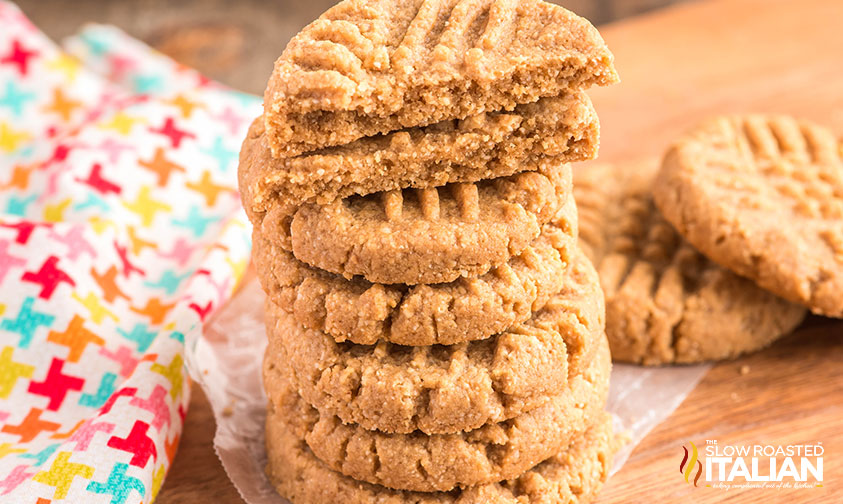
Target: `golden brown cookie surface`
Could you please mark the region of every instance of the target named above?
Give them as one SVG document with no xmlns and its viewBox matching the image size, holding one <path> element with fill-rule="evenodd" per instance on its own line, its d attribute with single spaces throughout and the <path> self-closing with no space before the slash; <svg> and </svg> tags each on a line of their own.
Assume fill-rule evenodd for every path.
<svg viewBox="0 0 843 504">
<path fill-rule="evenodd" d="M 270 404 L 266 424 L 266 442 L 269 461 L 267 471 L 269 478 L 280 494 L 296 504 L 323 504 L 327 502 L 338 502 L 352 504 L 368 504 L 375 502 L 386 504 L 486 504 L 493 502 L 499 504 L 554 504 L 560 502 L 575 504 L 587 504 L 593 500 L 608 476 L 616 443 L 612 434 L 610 417 L 605 415 L 565 449 L 554 455 L 518 477 L 511 480 L 454 490 L 450 492 L 431 492 L 427 493 L 392 490 L 382 486 L 357 481 L 331 469 L 311 452 L 303 438 L 309 423 L 305 414 L 294 414 L 308 411 L 307 405 L 291 390 L 279 407 Z"/>
<path fill-rule="evenodd" d="M 785 299 L 805 305 L 815 313 L 835 317 L 843 317 L 843 164 L 840 145 L 832 132 L 818 125 L 786 116 L 749 116 L 717 117 L 702 124 L 675 143 L 665 158 L 654 188 L 655 204 L 686 239 L 708 257 Z"/>
<path fill-rule="evenodd" d="M 476 278 L 462 278 L 450 283 L 411 286 L 374 284 L 359 278 L 348 279 L 305 265 L 279 246 L 268 242 L 257 229 L 253 234 L 253 257 L 262 286 L 275 303 L 295 316 L 298 322 L 308 328 L 323 331 L 339 342 L 348 341 L 364 344 L 386 341 L 402 345 L 450 344 L 487 338 L 529 318 L 533 312 L 540 310 L 555 293 L 562 289 L 564 275 L 576 247 L 577 225 L 575 202 L 570 197 L 552 223 L 544 224 L 541 236 L 518 256 Z"/>
<path fill-rule="evenodd" d="M 389 284 L 427 284 L 451 282 L 461 277 L 476 277 L 520 254 L 539 236 L 542 226 L 553 218 L 571 194 L 571 169 L 569 165 L 545 164 L 537 170 L 475 183 L 453 184 L 429 189 L 394 191 L 338 200 L 328 205 L 305 204 L 294 213 L 290 232 L 293 252 L 296 258 L 315 267 L 350 278 L 358 274 L 369 282 Z"/>
<path fill-rule="evenodd" d="M 274 159 L 265 144 L 265 129 L 261 117 L 254 122 L 243 144 L 239 169 L 240 189 L 245 209 L 253 223 L 259 224 L 267 211 L 287 217 L 303 203 L 327 204 L 339 198 L 407 188 L 423 189 L 453 183 L 466 183 L 510 175 L 539 166 L 543 161 L 553 158 L 562 163 L 595 158 L 599 141 L 599 128 L 596 114 L 590 101 L 583 92 L 570 95 L 542 99 L 538 102 L 519 106 L 509 112 L 480 113 L 462 120 L 441 122 L 425 127 L 411 128 L 380 136 L 363 138 L 346 145 L 324 149 L 292 158 Z"/>
<path fill-rule="evenodd" d="M 438 435 L 412 434 L 390 434 L 367 430 L 355 424 L 345 424 L 337 417 L 306 407 L 307 424 L 304 429 L 304 438 L 313 454 L 333 469 L 355 479 L 395 489 L 417 491 L 448 491 L 458 486 L 462 487 L 513 479 L 566 447 L 602 417 L 611 366 L 608 344 L 601 334 L 597 349 L 583 371 L 572 378 L 567 389 L 537 408 L 505 422 L 488 424 L 469 432 Z M 283 397 L 292 380 L 289 362 L 274 363 L 270 354 L 264 368 L 266 387 L 279 410 L 284 404 Z"/>
<path fill-rule="evenodd" d="M 537 0 L 344 0 L 301 31 L 289 44 L 276 63 L 264 96 L 264 116 L 273 157 L 285 157 L 328 146 L 346 144 L 359 138 L 489 111 L 510 110 L 518 104 L 533 102 L 544 96 L 557 96 L 592 86 L 617 82 L 611 54 L 595 28 L 588 21 L 556 5 Z"/>
<path fill-rule="evenodd" d="M 805 310 L 774 295 L 707 259 L 684 240 L 662 216 L 653 204 L 652 186 L 658 167 L 658 161 L 584 167 L 576 172 L 574 193 L 580 208 L 580 244 L 595 262 L 606 297 L 607 332 L 614 360 L 647 364 L 683 363 L 732 358 L 740 354 L 760 349 L 795 328 L 804 317 Z"/>
<path fill-rule="evenodd" d="M 344 421 L 387 432 L 407 433 L 418 430 L 428 433 L 451 433 L 474 429 L 491 422 L 501 422 L 542 405 L 549 397 L 563 393 L 573 376 L 583 373 L 603 336 L 604 325 L 602 296 L 594 269 L 585 257 L 580 254 L 565 276 L 563 290 L 552 298 L 533 318 L 489 339 L 447 346 L 408 347 L 381 342 L 375 345 L 338 344 L 329 336 L 319 331 L 304 330 L 288 315 L 268 302 L 268 336 L 275 355 L 289 355 L 300 393 L 322 412 L 340 417 Z"/>
</svg>

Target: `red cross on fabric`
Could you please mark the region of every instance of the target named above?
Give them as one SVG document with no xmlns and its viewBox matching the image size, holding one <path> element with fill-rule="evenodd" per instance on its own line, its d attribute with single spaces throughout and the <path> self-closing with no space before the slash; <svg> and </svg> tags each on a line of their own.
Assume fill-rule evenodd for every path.
<svg viewBox="0 0 843 504">
<path fill-rule="evenodd" d="M 59 258 L 55 256 L 50 256 L 45 261 L 37 272 L 26 271 L 22 276 L 21 280 L 41 285 L 41 291 L 39 295 L 40 298 L 49 300 L 59 284 L 63 282 L 73 286 L 77 285 L 73 279 L 62 270 L 57 267 Z"/>
<path fill-rule="evenodd" d="M 54 357 L 44 381 L 40 382 L 32 381 L 29 386 L 28 391 L 31 393 L 44 396 L 49 398 L 47 409 L 51 411 L 57 411 L 70 390 L 80 391 L 83 387 L 85 380 L 81 378 L 69 375 L 63 374 L 62 369 L 65 361 Z"/>
<path fill-rule="evenodd" d="M 90 173 L 85 179 L 77 178 L 76 180 L 81 183 L 85 184 L 104 195 L 109 193 L 120 194 L 122 190 L 120 186 L 104 178 L 101 173 L 102 171 L 102 166 L 98 162 L 92 165 Z"/>
<path fill-rule="evenodd" d="M 122 388 L 112 394 L 100 410 L 99 415 L 103 415 L 108 414 L 113 406 L 116 402 L 119 397 L 123 396 L 130 397 L 134 397 L 138 389 L 134 387 L 125 387 L 127 388 Z"/>
<path fill-rule="evenodd" d="M 130 262 L 128 258 L 128 253 L 127 251 L 128 247 L 121 247 L 115 240 L 114 245 L 117 252 L 123 267 L 123 273 L 124 277 L 128 278 L 132 272 L 136 272 L 142 276 L 145 276 L 145 272 L 141 269 Z"/>
<path fill-rule="evenodd" d="M 149 427 L 147 423 L 138 420 L 134 424 L 130 433 L 126 438 L 120 438 L 116 436 L 112 436 L 106 444 L 110 447 L 134 454 L 129 464 L 141 468 L 145 467 L 150 458 L 157 459 L 157 450 L 153 440 L 146 434 Z"/>
<path fill-rule="evenodd" d="M 197 137 L 193 133 L 183 130 L 178 129 L 175 124 L 173 118 L 167 118 L 164 124 L 159 128 L 149 128 L 151 132 L 160 134 L 169 138 L 170 141 L 173 148 L 178 148 L 184 138 L 189 138 L 194 139 Z"/>
<path fill-rule="evenodd" d="M 17 231 L 17 235 L 14 241 L 19 244 L 26 244 L 37 225 L 30 221 L 22 221 L 14 224 L 2 223 L 0 226 L 7 228 L 14 229 Z"/>
<path fill-rule="evenodd" d="M 199 315 L 201 320 L 204 321 L 207 315 L 209 314 L 213 307 L 213 302 L 210 301 L 203 307 L 196 303 L 190 303 L 188 307 L 194 311 Z"/>
<path fill-rule="evenodd" d="M 29 66 L 30 59 L 38 54 L 38 51 L 26 49 L 20 42 L 19 40 L 14 40 L 11 48 L 7 54 L 0 58 L 0 63 L 12 65 L 16 67 L 19 73 L 23 76 L 27 75 Z"/>
</svg>

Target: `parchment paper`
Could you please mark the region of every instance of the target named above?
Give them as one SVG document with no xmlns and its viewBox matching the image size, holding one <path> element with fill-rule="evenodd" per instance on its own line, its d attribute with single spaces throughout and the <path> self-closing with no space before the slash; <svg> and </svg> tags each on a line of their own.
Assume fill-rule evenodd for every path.
<svg viewBox="0 0 843 504">
<path fill-rule="evenodd" d="M 263 294 L 257 281 L 252 279 L 239 293 L 207 326 L 203 336 L 187 345 L 187 363 L 194 378 L 203 388 L 212 406 L 218 424 L 214 441 L 216 451 L 234 485 L 248 504 L 285 504 L 286 500 L 277 495 L 265 476 L 264 424 L 266 400 L 261 381 L 261 362 L 266 343 L 265 329 L 263 321 Z M 616 455 L 613 473 L 620 469 L 634 448 L 647 433 L 674 411 L 709 369 L 709 365 L 658 368 L 644 368 L 630 365 L 614 364 L 607 409 L 613 414 L 616 432 L 626 432 L 630 442 Z"/>
</svg>

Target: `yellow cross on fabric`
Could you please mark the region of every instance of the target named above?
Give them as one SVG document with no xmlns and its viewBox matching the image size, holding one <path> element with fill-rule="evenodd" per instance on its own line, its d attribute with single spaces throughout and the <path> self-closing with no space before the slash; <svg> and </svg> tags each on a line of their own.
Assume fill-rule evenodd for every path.
<svg viewBox="0 0 843 504">
<path fill-rule="evenodd" d="M 171 385 L 170 395 L 173 399 L 177 399 L 182 392 L 183 374 L 183 360 L 181 355 L 177 354 L 168 366 L 157 363 L 152 364 L 150 368 L 153 372 L 160 374 L 166 378 L 167 378 Z"/>
<path fill-rule="evenodd" d="M 15 454 L 26 452 L 26 449 L 20 448 L 14 448 L 16 446 L 9 442 L 0 444 L 0 459 L 4 458 L 6 455 Z"/>
<path fill-rule="evenodd" d="M 46 63 L 46 66 L 63 74 L 68 81 L 74 81 L 81 67 L 81 62 L 77 59 L 62 51 L 56 58 L 51 60 Z"/>
<path fill-rule="evenodd" d="M 12 358 L 15 347 L 7 346 L 0 352 L 0 398 L 7 398 L 11 393 L 16 383 L 19 378 L 30 378 L 34 371 L 34 366 L 16 362 Z"/>
<path fill-rule="evenodd" d="M 172 210 L 171 206 L 159 201 L 154 200 L 150 196 L 150 186 L 143 186 L 140 190 L 134 202 L 129 203 L 123 202 L 124 206 L 131 211 L 141 217 L 142 226 L 150 226 L 152 223 L 157 212 L 165 211 L 168 212 Z"/>
<path fill-rule="evenodd" d="M 100 299 L 92 291 L 84 298 L 80 297 L 75 291 L 71 296 L 89 311 L 89 319 L 96 324 L 101 324 L 106 316 L 118 323 L 119 318 L 111 311 L 101 303 Z"/>
<path fill-rule="evenodd" d="M 101 125 L 100 128 L 113 130 L 124 136 L 128 135 L 135 124 L 143 123 L 145 121 L 141 118 L 132 117 L 121 111 L 112 116 L 110 121 Z"/>
<path fill-rule="evenodd" d="M 4 122 L 0 122 L 0 148 L 3 152 L 10 153 L 15 151 L 19 148 L 20 144 L 31 139 L 30 134 L 22 130 L 18 131 L 14 130 L 11 126 Z"/>
<path fill-rule="evenodd" d="M 38 472 L 32 480 L 50 486 L 55 487 L 53 498 L 57 500 L 65 498 L 75 477 L 78 476 L 88 479 L 92 478 L 94 473 L 94 468 L 84 464 L 69 462 L 71 452 L 65 451 L 59 453 L 53 462 L 49 470 Z"/>
</svg>

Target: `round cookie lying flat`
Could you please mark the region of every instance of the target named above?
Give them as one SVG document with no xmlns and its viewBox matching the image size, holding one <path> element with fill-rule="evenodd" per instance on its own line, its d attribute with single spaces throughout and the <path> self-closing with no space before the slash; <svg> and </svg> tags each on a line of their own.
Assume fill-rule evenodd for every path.
<svg viewBox="0 0 843 504">
<path fill-rule="evenodd" d="M 658 162 L 641 162 L 630 165 L 599 165 L 582 168 L 576 172 L 574 193 L 579 209 L 580 245 L 595 263 L 606 298 L 606 330 L 614 360 L 651 365 L 725 359 L 762 348 L 795 328 L 804 318 L 806 310 L 763 290 L 756 285 L 707 259 L 679 236 L 653 205 L 651 188 L 658 168 Z"/>
<path fill-rule="evenodd" d="M 537 408 L 505 422 L 488 424 L 469 432 L 439 435 L 411 434 L 390 434 L 368 430 L 354 424 L 346 425 L 337 417 L 318 412 L 315 408 L 302 407 L 306 421 L 304 438 L 313 454 L 333 469 L 355 479 L 399 490 L 422 491 L 449 491 L 455 488 L 498 482 L 515 478 L 569 445 L 600 418 L 607 394 L 611 365 L 609 351 L 605 338 L 601 337 L 598 348 L 583 373 L 572 378 L 569 388 Z M 289 358 L 276 365 L 264 365 L 265 385 L 271 401 L 284 396 L 292 381 Z M 283 407 L 283 398 L 276 407 Z"/>
<path fill-rule="evenodd" d="M 487 338 L 529 318 L 563 287 L 562 279 L 576 245 L 577 229 L 576 203 L 569 198 L 553 222 L 544 225 L 540 236 L 518 256 L 476 278 L 462 278 L 450 283 L 413 286 L 374 284 L 357 277 L 350 280 L 309 266 L 295 259 L 291 253 L 265 239 L 258 228 L 253 233 L 253 257 L 263 288 L 279 307 L 293 314 L 299 323 L 310 329 L 323 331 L 339 342 L 349 341 L 360 344 L 372 344 L 380 340 L 405 345 L 453 344 Z"/>
<path fill-rule="evenodd" d="M 303 439 L 308 425 L 305 413 L 309 408 L 289 387 L 278 407 L 270 403 L 266 423 L 267 473 L 271 482 L 282 496 L 297 504 L 321 504 L 335 502 L 346 504 L 475 504 L 555 504 L 562 502 L 569 504 L 587 504 L 594 499 L 608 476 L 616 443 L 611 431 L 611 418 L 605 414 L 586 432 L 563 450 L 521 475 L 511 480 L 453 490 L 449 492 L 412 492 L 396 490 L 355 480 L 331 469 L 312 453 Z"/>
<path fill-rule="evenodd" d="M 571 194 L 571 168 L 568 164 L 544 162 L 537 170 L 474 183 L 452 184 L 431 189 L 393 191 L 337 200 L 327 205 L 308 203 L 299 208 L 293 216 L 290 233 L 293 253 L 297 259 L 315 267 L 350 278 L 358 274 L 370 282 L 390 284 L 426 284 L 450 282 L 460 277 L 476 277 L 520 254 L 540 234 L 542 226 L 553 218 Z"/>
<path fill-rule="evenodd" d="M 717 118 L 703 123 L 676 143 L 666 155 L 654 189 L 655 202 L 665 216 L 689 242 L 714 261 L 754 281 L 760 286 L 788 300 L 805 305 L 816 314 L 843 318 L 843 164 L 840 146 L 831 131 L 815 124 L 784 116 L 735 116 Z"/>
<path fill-rule="evenodd" d="M 571 378 L 583 372 L 603 336 L 604 324 L 604 307 L 596 273 L 586 258 L 580 253 L 563 278 L 565 287 L 529 320 L 488 339 L 447 346 L 406 347 L 383 342 L 373 345 L 338 344 L 329 336 L 319 331 L 304 329 L 269 300 L 267 306 L 267 333 L 270 341 L 268 362 L 273 363 L 284 353 L 292 363 L 300 394 L 323 413 L 338 416 L 345 422 L 392 433 L 408 433 L 418 430 L 427 433 L 451 433 L 474 429 L 491 422 L 502 422 L 539 406 L 568 387 Z"/>
</svg>

